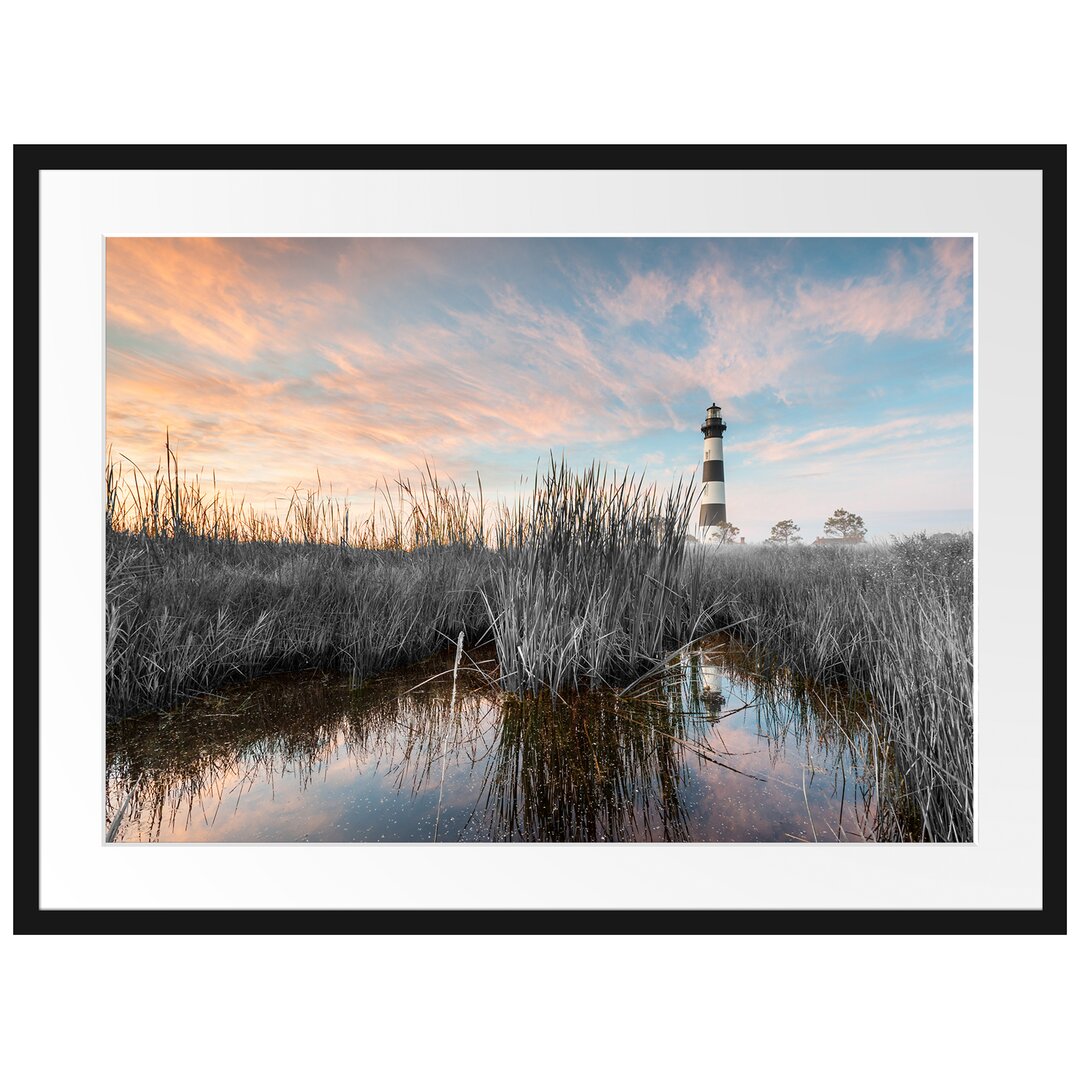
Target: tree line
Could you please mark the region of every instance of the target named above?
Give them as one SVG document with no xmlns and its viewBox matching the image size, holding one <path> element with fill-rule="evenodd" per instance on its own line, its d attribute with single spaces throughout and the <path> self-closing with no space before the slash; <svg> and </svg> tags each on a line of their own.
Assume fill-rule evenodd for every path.
<svg viewBox="0 0 1080 1080">
<path fill-rule="evenodd" d="M 840 507 L 835 510 L 824 522 L 825 535 L 853 541 L 861 541 L 865 536 L 867 530 L 863 517 Z M 784 546 L 801 543 L 800 528 L 792 519 L 782 519 L 772 526 L 770 535 L 764 542 Z M 709 534 L 716 542 L 723 544 L 739 542 L 740 529 L 731 522 L 725 522 L 719 525 L 710 527 Z"/>
</svg>

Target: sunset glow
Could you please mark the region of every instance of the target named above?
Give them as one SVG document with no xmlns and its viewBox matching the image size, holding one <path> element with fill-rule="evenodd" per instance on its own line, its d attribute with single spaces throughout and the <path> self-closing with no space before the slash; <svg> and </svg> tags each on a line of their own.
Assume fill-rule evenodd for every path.
<svg viewBox="0 0 1080 1080">
<path fill-rule="evenodd" d="M 712 400 L 724 407 L 729 516 L 750 540 L 762 539 L 779 518 L 794 518 L 810 540 L 837 505 L 862 513 L 873 535 L 972 526 L 973 248 L 971 239 L 407 238 L 129 239 L 107 240 L 107 440 L 114 451 L 151 470 L 163 457 L 166 428 L 183 468 L 264 509 L 317 478 L 360 507 L 370 506 L 375 482 L 432 463 L 441 475 L 472 483 L 479 472 L 487 495 L 511 495 L 551 452 L 579 467 L 595 460 L 640 471 L 662 486 L 700 472 L 702 416 Z"/>
</svg>

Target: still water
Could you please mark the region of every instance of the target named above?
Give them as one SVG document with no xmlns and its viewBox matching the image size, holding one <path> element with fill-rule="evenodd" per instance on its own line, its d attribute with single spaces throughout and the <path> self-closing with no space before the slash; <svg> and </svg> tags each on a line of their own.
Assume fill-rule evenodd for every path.
<svg viewBox="0 0 1080 1080">
<path fill-rule="evenodd" d="M 454 680 L 452 654 L 371 679 L 355 690 L 342 676 L 315 674 L 272 676 L 193 701 L 174 711 L 111 724 L 107 731 L 105 829 L 114 841 L 317 842 L 634 841 L 842 842 L 876 839 L 876 784 L 867 726 L 852 703 L 770 670 L 736 642 L 719 636 L 681 654 L 656 675 L 622 692 L 606 690 L 519 701 L 496 688 L 491 654 L 468 652 Z"/>
</svg>

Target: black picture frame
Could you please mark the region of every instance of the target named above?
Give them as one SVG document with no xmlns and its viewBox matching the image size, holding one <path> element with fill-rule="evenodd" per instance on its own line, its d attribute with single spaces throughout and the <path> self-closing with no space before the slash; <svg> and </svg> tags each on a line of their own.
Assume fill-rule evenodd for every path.
<svg viewBox="0 0 1080 1080">
<path fill-rule="evenodd" d="M 18 145 L 14 149 L 14 433 L 19 456 L 12 489 L 22 524 L 14 539 L 15 671 L 39 673 L 39 406 L 39 181 L 42 170 L 363 170 L 367 169 L 576 170 L 1031 170 L 1042 175 L 1043 459 L 1043 507 L 1050 505 L 1050 485 L 1057 493 L 1065 450 L 1066 260 L 1066 148 L 1061 145 L 731 145 L 568 146 L 488 145 L 246 145 Z M 14 790 L 13 927 L 16 934 L 500 933 L 597 934 L 715 932 L 736 933 L 1060 934 L 1066 931 L 1066 730 L 1059 724 L 1048 732 L 1045 718 L 1064 715 L 1062 682 L 1047 677 L 1064 664 L 1064 640 L 1048 630 L 1044 602 L 1042 812 L 1042 908 L 1038 910 L 775 910 L 682 910 L 675 920 L 667 910 L 366 910 L 359 926 L 356 912 L 339 910 L 43 909 L 40 904 L 39 723 L 37 678 L 19 684 L 14 726 Z M 1043 530 L 1043 557 L 1049 561 L 1052 532 Z M 693 916 L 720 913 L 726 918 L 705 922 Z"/>
</svg>

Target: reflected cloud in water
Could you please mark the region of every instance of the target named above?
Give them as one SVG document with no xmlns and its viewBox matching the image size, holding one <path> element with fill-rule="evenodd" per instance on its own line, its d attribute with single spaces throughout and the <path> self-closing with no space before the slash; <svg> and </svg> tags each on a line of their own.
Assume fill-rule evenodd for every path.
<svg viewBox="0 0 1080 1080">
<path fill-rule="evenodd" d="M 317 674 L 273 676 L 188 704 L 176 711 L 111 725 L 107 733 L 106 822 L 117 841 L 321 842 L 638 841 L 823 841 L 903 838 L 903 824 L 879 811 L 879 786 L 893 782 L 887 754 L 871 755 L 861 706 L 768 668 L 738 643 L 719 637 L 676 658 L 661 674 L 621 695 L 612 690 L 522 700 L 506 697 L 483 673 L 486 657 L 460 671 L 455 695 L 445 656 L 376 678 L 355 690 L 339 677 Z"/>
</svg>

